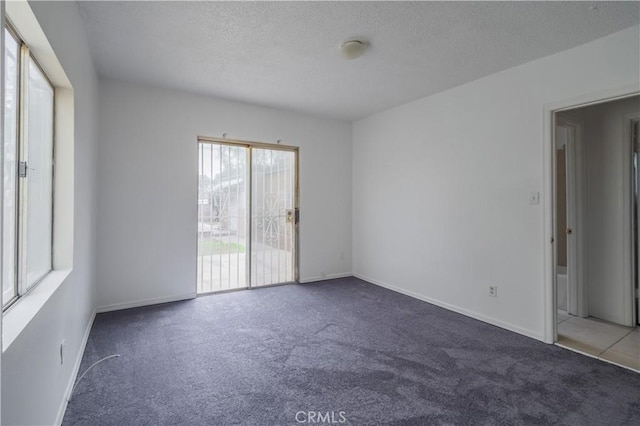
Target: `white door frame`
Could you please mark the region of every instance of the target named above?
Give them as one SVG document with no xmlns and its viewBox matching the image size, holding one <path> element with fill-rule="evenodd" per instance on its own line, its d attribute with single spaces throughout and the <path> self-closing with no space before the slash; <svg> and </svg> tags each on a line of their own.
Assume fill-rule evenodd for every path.
<svg viewBox="0 0 640 426">
<path fill-rule="evenodd" d="M 555 112 L 567 109 L 590 105 L 633 96 L 640 94 L 640 84 L 632 85 L 588 94 L 574 98 L 555 102 L 544 105 L 543 110 L 543 193 L 542 201 L 543 219 L 543 231 L 541 241 L 543 249 L 543 334 L 544 342 L 551 344 L 557 340 L 556 278 L 556 253 L 554 240 L 555 230 L 554 218 L 555 198 L 554 180 L 555 166 Z"/>
<path fill-rule="evenodd" d="M 629 285 L 626 295 L 628 299 L 625 304 L 625 318 L 630 326 L 635 326 L 638 322 L 638 312 L 636 312 L 636 298 L 635 283 L 638 272 L 635 267 L 635 261 L 640 254 L 635 251 L 633 230 L 637 220 L 634 210 L 634 202 L 633 197 L 629 198 L 625 198 L 625 209 L 630 218 L 629 222 L 631 225 L 630 239 L 624 248 L 629 251 L 631 262 L 631 267 L 626 271 L 629 275 L 625 277 Z M 633 194 L 635 177 L 633 171 L 633 165 L 634 151 L 632 131 L 631 127 L 633 123 L 640 120 L 640 113 L 625 114 L 624 121 L 624 133 L 625 143 L 628 144 L 626 148 L 626 154 L 630 156 L 625 163 L 627 177 L 626 182 L 627 186 L 622 189 L 629 193 Z M 629 304 L 628 300 L 632 301 Z"/>
<path fill-rule="evenodd" d="M 635 263 L 634 276 L 635 290 L 632 289 L 634 302 L 634 306 L 635 326 L 640 325 L 640 291 L 638 287 L 640 284 L 640 117 L 636 123 L 635 135 L 637 140 L 631 141 L 632 145 L 635 141 L 636 146 L 632 146 L 632 162 L 635 157 L 635 173 L 633 173 L 633 164 L 632 170 L 634 182 L 632 184 L 635 191 L 636 199 L 631 201 L 635 204 L 635 211 L 633 217 L 636 232 L 635 239 Z"/>
</svg>

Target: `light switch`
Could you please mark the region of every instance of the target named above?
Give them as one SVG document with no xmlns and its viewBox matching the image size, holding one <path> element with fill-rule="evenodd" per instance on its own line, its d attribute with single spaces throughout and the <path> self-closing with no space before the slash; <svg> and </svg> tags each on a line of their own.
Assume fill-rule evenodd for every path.
<svg viewBox="0 0 640 426">
<path fill-rule="evenodd" d="M 531 192 L 530 195 L 529 200 L 529 204 L 532 205 L 537 205 L 539 204 L 540 194 L 539 192 Z"/>
</svg>

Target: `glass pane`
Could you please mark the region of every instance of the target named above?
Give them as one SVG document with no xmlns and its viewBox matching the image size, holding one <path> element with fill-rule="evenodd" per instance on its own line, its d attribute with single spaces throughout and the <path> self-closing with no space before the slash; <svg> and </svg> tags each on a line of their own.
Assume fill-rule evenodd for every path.
<svg viewBox="0 0 640 426">
<path fill-rule="evenodd" d="M 295 226 L 294 222 L 295 178 L 295 152 L 285 151 L 254 148 L 252 152 L 252 198 L 251 283 L 252 287 L 281 283 L 291 282 L 295 281 Z"/>
<path fill-rule="evenodd" d="M 52 244 L 53 138 L 54 91 L 42 72 L 31 58 L 28 62 L 27 95 L 27 132 L 26 137 L 27 167 L 26 244 L 26 287 L 30 287 L 50 271 L 52 267 Z"/>
<path fill-rule="evenodd" d="M 247 235 L 247 195 L 246 191 L 247 159 L 247 148 L 208 143 L 199 143 L 198 237 L 197 292 L 203 293 L 242 288 L 247 287 L 247 266 L 246 257 Z"/>
<path fill-rule="evenodd" d="M 3 224 L 3 230 L 2 287 L 3 291 L 2 296 L 3 305 L 16 296 L 16 218 L 17 150 L 18 79 L 18 55 L 19 47 L 18 43 L 7 30 L 4 30 L 5 44 L 4 58 L 5 64 L 4 125 L 4 140 L 3 155 L 4 169 Z"/>
</svg>

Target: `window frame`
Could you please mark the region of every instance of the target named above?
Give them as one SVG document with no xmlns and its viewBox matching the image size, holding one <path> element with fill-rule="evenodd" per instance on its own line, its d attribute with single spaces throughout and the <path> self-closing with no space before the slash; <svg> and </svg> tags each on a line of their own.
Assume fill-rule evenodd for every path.
<svg viewBox="0 0 640 426">
<path fill-rule="evenodd" d="M 17 239 L 19 224 L 19 209 L 18 196 L 19 188 L 17 174 L 19 162 L 19 154 L 18 150 L 20 126 L 21 91 L 20 88 L 20 78 L 22 62 L 20 53 L 21 49 L 20 38 L 14 28 L 6 18 L 3 30 L 6 30 L 5 35 L 11 36 L 17 45 L 16 54 L 17 52 L 16 65 L 17 70 L 16 75 L 16 111 L 14 124 L 16 133 L 15 138 L 12 143 L 16 145 L 16 153 L 14 167 L 16 171 L 16 175 L 13 189 L 15 194 L 15 220 L 13 232 L 14 237 L 13 246 L 13 253 L 14 255 L 12 268 L 13 290 L 13 296 L 5 302 L 4 297 L 4 284 L 3 282 L 2 301 L 2 307 L 3 311 L 9 308 L 18 298 L 18 272 L 19 268 Z M 4 128 L 3 130 L 3 137 L 2 156 L 4 160 L 5 145 L 7 141 L 4 140 Z M 6 93 L 6 87 L 2 101 L 4 104 Z M 3 49 L 6 49 L 6 41 L 5 39 Z M 3 272 L 8 265 L 3 265 Z M 6 59 L 4 64 L 6 72 Z M 1 225 L 4 226 L 4 219 Z M 5 121 L 4 126 L 8 125 Z M 4 179 L 4 170 L 3 172 L 3 181 Z M 4 261 L 4 254 L 2 260 Z M 4 279 L 4 273 L 2 278 Z"/>
<path fill-rule="evenodd" d="M 2 312 L 5 313 L 21 299 L 38 286 L 51 272 L 55 271 L 54 264 L 55 193 L 56 139 L 56 87 L 27 44 L 7 17 L 3 25 L 7 32 L 16 42 L 18 46 L 17 71 L 17 96 L 16 135 L 15 140 L 10 142 L 15 144 L 17 153 L 15 161 L 16 179 L 15 183 L 16 201 L 15 206 L 16 210 L 15 237 L 13 243 L 14 249 L 13 282 L 14 296 L 6 301 L 2 298 Z M 24 177 L 20 177 L 20 163 L 26 160 L 28 165 L 28 145 L 27 135 L 28 119 L 28 92 L 29 66 L 30 60 L 39 71 L 51 90 L 52 96 L 51 106 L 52 110 L 51 147 L 51 203 L 49 207 L 50 213 L 51 233 L 49 242 L 51 251 L 48 271 L 29 285 L 27 279 L 28 224 L 27 219 L 29 209 L 28 200 L 29 173 Z M 7 142 L 3 140 L 3 149 Z M 4 297 L 4 290 L 0 294 Z"/>
</svg>

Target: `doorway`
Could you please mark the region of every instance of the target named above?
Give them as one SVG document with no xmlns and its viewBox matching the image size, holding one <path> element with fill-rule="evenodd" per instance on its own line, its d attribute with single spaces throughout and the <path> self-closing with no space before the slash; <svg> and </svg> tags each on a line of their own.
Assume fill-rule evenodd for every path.
<svg viewBox="0 0 640 426">
<path fill-rule="evenodd" d="M 298 269 L 298 148 L 294 147 L 207 138 L 198 138 L 198 190 L 197 293 L 201 294 L 298 282 Z"/>
<path fill-rule="evenodd" d="M 556 343 L 602 359 L 640 370 L 637 293 L 638 283 L 638 156 L 637 129 L 640 116 L 640 96 L 632 96 L 553 111 L 553 222 L 554 334 Z"/>
<path fill-rule="evenodd" d="M 555 234 L 556 248 L 556 304 L 560 313 L 565 312 L 571 315 L 582 317 L 586 316 L 586 292 L 584 286 L 583 271 L 578 266 L 584 262 L 584 231 L 585 225 L 584 212 L 585 208 L 581 205 L 584 200 L 584 168 L 577 166 L 583 163 L 584 149 L 578 141 L 581 140 L 582 128 L 578 122 L 570 121 L 568 117 L 557 114 L 555 128 L 555 212 L 556 230 Z"/>
</svg>

